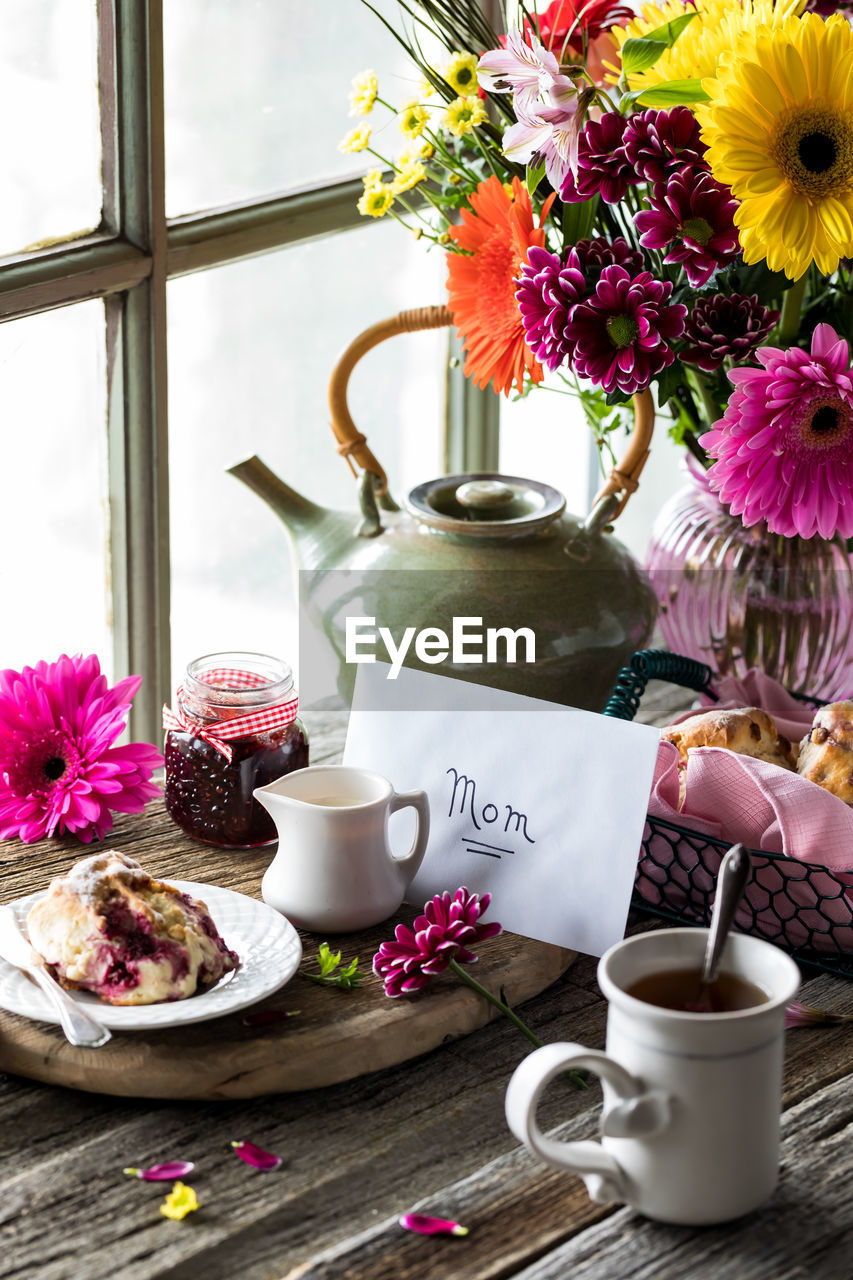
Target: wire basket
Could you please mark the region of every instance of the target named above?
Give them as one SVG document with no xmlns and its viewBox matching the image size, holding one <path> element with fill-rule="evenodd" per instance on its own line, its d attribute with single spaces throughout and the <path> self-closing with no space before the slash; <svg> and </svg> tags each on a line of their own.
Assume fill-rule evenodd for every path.
<svg viewBox="0 0 853 1280">
<path fill-rule="evenodd" d="M 761 850 L 751 850 L 752 877 L 734 923 L 741 931 L 763 938 L 787 950 L 798 963 L 853 979 L 853 865 L 849 872 L 832 872 L 821 866 Z M 641 911 L 681 924 L 709 926 L 719 864 L 732 842 L 718 840 L 681 825 L 648 815 L 635 880 L 633 905 Z M 633 719 L 648 681 L 656 678 L 686 687 L 717 701 L 710 666 L 664 651 L 648 650 L 634 653 L 629 665 L 622 669 L 603 714 L 627 720 Z M 821 703 L 804 695 L 794 695 L 815 708 Z"/>
</svg>

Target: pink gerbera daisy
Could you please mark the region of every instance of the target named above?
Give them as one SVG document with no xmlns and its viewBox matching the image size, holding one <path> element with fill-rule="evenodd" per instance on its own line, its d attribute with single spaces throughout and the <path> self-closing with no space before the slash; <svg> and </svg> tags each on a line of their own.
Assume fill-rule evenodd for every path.
<svg viewBox="0 0 853 1280">
<path fill-rule="evenodd" d="M 728 375 L 736 387 L 723 417 L 699 441 L 716 460 L 708 473 L 711 486 L 747 527 L 764 520 L 770 532 L 786 536 L 853 537 L 853 372 L 850 367 L 848 344 L 827 324 L 819 324 L 814 332 L 810 351 L 761 347 L 755 353 L 763 368 L 737 368 Z"/>
<path fill-rule="evenodd" d="M 164 762 L 154 747 L 148 744 L 112 745 L 124 729 L 132 698 L 141 683 L 141 677 L 127 677 L 110 689 L 95 656 L 63 656 L 55 663 L 40 662 L 34 667 L 0 671 L 0 839 L 18 836 L 26 843 L 68 831 L 86 843 L 103 837 L 113 826 L 110 810 L 137 813 L 161 790 L 150 781 L 152 770 Z"/>
</svg>

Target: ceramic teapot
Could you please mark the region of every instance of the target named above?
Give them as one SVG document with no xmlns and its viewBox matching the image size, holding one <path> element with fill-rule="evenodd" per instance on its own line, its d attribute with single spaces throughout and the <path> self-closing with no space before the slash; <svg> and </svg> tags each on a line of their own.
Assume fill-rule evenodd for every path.
<svg viewBox="0 0 853 1280">
<path fill-rule="evenodd" d="M 329 392 L 332 426 L 341 453 L 358 479 L 360 522 L 355 512 L 327 509 L 299 495 L 255 456 L 228 469 L 269 504 L 285 525 L 300 569 L 302 606 L 328 638 L 339 660 L 338 690 L 349 701 L 357 665 L 346 660 L 346 617 L 371 617 L 400 641 L 407 628 L 452 633 L 454 618 L 481 619 L 481 634 L 533 631 L 534 648 L 495 642 L 491 661 L 471 659 L 472 648 L 449 652 L 440 666 L 409 648 L 403 664 L 572 706 L 601 711 L 620 667 L 649 640 L 657 606 L 647 576 L 611 532 L 645 462 L 655 416 L 649 392 L 635 396 L 635 429 L 620 467 L 611 472 L 586 519 L 566 513 L 564 496 L 549 485 L 520 477 L 478 473 L 440 477 L 414 487 L 401 510 L 389 493 L 387 477 L 352 420 L 347 404 L 347 384 L 354 365 L 371 348 L 394 334 L 452 323 L 446 307 L 432 307 L 401 313 L 366 330 L 345 351 L 332 374 Z M 385 652 L 377 648 L 376 659 L 389 661 Z"/>
</svg>

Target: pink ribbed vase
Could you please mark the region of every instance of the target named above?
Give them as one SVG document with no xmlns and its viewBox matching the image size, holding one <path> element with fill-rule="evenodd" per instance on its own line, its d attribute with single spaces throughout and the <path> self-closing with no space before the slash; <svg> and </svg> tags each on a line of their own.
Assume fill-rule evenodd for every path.
<svg viewBox="0 0 853 1280">
<path fill-rule="evenodd" d="M 827 701 L 853 695 L 853 567 L 844 540 L 786 538 L 771 534 L 763 523 L 748 529 L 722 505 L 708 485 L 706 474 L 691 459 L 688 466 L 689 484 L 666 504 L 655 522 L 646 562 L 659 604 L 659 623 L 666 645 L 675 652 L 704 661 L 721 674 L 743 675 L 750 667 L 759 667 L 789 688 Z"/>
</svg>

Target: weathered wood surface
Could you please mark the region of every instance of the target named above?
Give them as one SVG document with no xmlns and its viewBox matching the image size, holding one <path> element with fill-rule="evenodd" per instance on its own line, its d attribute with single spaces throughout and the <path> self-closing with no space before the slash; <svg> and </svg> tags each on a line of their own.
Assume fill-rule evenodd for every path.
<svg viewBox="0 0 853 1280">
<path fill-rule="evenodd" d="M 786 1055 L 783 1177 L 775 1201 L 740 1224 L 694 1232 L 649 1225 L 628 1210 L 593 1207 L 580 1180 L 547 1169 L 518 1148 L 503 1119 L 503 1096 L 509 1076 L 530 1046 L 506 1021 L 499 1020 L 411 1062 L 324 1089 L 243 1101 L 173 1102 L 108 1098 L 0 1075 L 0 1278 L 37 1280 L 275 1280 L 298 1275 L 326 1280 L 475 1280 L 516 1275 L 595 1278 L 723 1280 L 839 1280 L 850 1275 L 849 1103 L 853 1026 L 804 1029 L 789 1033 Z M 545 1041 L 572 1040 L 603 1047 L 606 1010 L 595 982 L 595 960 L 581 956 L 565 975 L 524 1007 L 527 1024 Z M 177 1158 L 196 1160 L 193 1184 L 203 1207 L 180 1224 L 167 1221 L 157 1212 L 166 1187 L 125 1179 L 121 1167 Z M 542 1126 L 594 1137 L 601 1092 L 595 1084 L 585 1092 L 554 1086 L 539 1111 Z M 35 852 L 1 844 L 3 897 L 28 892 L 53 860 L 57 872 L 69 861 L 68 850 L 39 854 L 42 870 L 24 865 Z M 460 1219 L 472 1230 L 466 1239 L 421 1238 L 396 1227 L 397 1216 L 418 1207 Z M 823 974 L 804 985 L 802 1000 L 853 1013 L 853 985 Z M 230 1141 L 249 1138 L 283 1156 L 282 1168 L 268 1175 L 247 1168 L 231 1153 Z M 162 851 L 164 874 L 198 876 L 178 847 Z M 146 841 L 131 819 L 118 825 L 142 857 Z M 229 867 L 205 850 L 210 876 L 228 884 Z M 637 916 L 633 930 L 660 926 Z M 702 1261 L 710 1240 L 716 1269 Z"/>
</svg>

